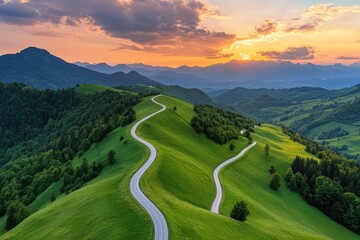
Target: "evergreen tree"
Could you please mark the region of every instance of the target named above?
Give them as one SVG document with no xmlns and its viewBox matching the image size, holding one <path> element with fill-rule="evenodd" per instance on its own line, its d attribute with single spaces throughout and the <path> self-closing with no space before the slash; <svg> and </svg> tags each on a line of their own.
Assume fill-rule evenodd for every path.
<svg viewBox="0 0 360 240">
<path fill-rule="evenodd" d="M 297 191 L 296 176 L 293 174 L 288 183 L 288 188 L 292 191 Z"/>
<path fill-rule="evenodd" d="M 289 183 L 294 174 L 293 173 L 292 169 L 290 168 L 288 168 L 285 174 L 285 178 L 284 176 L 286 182 Z"/>
<path fill-rule="evenodd" d="M 266 158 L 270 155 L 269 154 L 270 148 L 268 144 L 266 144 L 264 149 Z"/>
<path fill-rule="evenodd" d="M 81 151 L 79 152 L 84 152 L 88 150 L 89 149 L 91 145 L 90 141 L 86 138 L 82 140 L 79 150 Z"/>
<path fill-rule="evenodd" d="M 275 173 L 275 174 L 272 175 L 272 178 L 269 185 L 273 190 L 278 190 L 280 187 L 281 186 L 280 175 Z"/>
<path fill-rule="evenodd" d="M 235 148 L 235 146 L 232 142 L 229 146 L 230 151 L 233 151 Z"/>
<path fill-rule="evenodd" d="M 275 167 L 272 165 L 268 171 L 271 175 L 275 173 L 276 171 Z"/>
<path fill-rule="evenodd" d="M 237 220 L 243 222 L 245 221 L 248 215 L 250 215 L 250 213 L 246 202 L 242 201 L 236 203 L 230 215 L 231 217 L 232 218 Z"/>
<path fill-rule="evenodd" d="M 248 140 L 249 144 L 252 143 L 253 139 L 250 133 L 250 131 L 245 131 L 245 136 Z"/>
</svg>

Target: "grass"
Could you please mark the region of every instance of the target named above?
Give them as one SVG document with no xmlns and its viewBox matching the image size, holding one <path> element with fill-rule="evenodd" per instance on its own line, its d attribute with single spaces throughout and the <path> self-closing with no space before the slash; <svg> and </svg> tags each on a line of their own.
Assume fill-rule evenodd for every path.
<svg viewBox="0 0 360 240">
<path fill-rule="evenodd" d="M 160 97 L 158 101 L 170 108 L 176 105 L 178 110 L 174 111 L 169 109 L 142 125 L 140 132 L 144 138 L 150 141 L 157 147 L 159 155 L 153 167 L 145 175 L 141 183 L 146 193 L 159 207 L 168 221 L 171 239 L 318 239 L 356 239 L 360 237 L 333 221 L 315 208 L 310 206 L 296 193 L 290 191 L 283 187 L 280 192 L 284 194 L 276 195 L 268 186 L 271 177 L 267 171 L 271 164 L 262 161 L 264 143 L 269 143 L 273 151 L 269 160 L 274 162 L 280 173 L 285 172 L 295 154 L 308 156 L 303 146 L 293 142 L 281 132 L 280 128 L 269 126 L 259 128 L 255 137 L 259 144 L 254 150 L 250 150 L 246 157 L 232 166 L 237 166 L 245 161 L 252 164 L 245 167 L 236 168 L 228 167 L 222 172 L 222 178 L 224 182 L 225 196 L 221 210 L 224 215 L 217 215 L 208 211 L 215 196 L 215 189 L 212 177 L 213 171 L 218 164 L 234 154 L 228 151 L 228 146 L 219 146 L 193 131 L 188 123 L 192 116 L 191 105 L 168 97 Z M 252 215 L 247 223 L 240 223 L 228 217 L 230 210 L 237 200 L 244 199 L 251 200 Z M 247 144 L 245 140 L 236 141 L 237 152 Z M 249 175 L 243 174 L 246 171 Z"/>
<path fill-rule="evenodd" d="M 130 126 L 123 128 L 118 128 L 111 133 L 102 141 L 95 145 L 80 158 L 74 159 L 74 165 L 78 164 L 82 161 L 82 157 L 86 157 L 89 162 L 94 161 L 106 161 L 107 152 L 114 149 L 118 159 L 118 163 L 111 167 L 104 169 L 100 176 L 87 184 L 81 189 L 66 196 L 62 195 L 55 201 L 50 203 L 47 197 L 51 191 L 53 185 L 36 199 L 36 200 L 29 208 L 40 209 L 15 228 L 0 237 L 0 239 L 117 239 L 151 239 L 153 233 L 151 221 L 147 214 L 134 200 L 130 194 L 129 189 L 129 182 L 131 177 L 135 171 L 147 158 L 148 151 L 137 142 L 131 138 L 130 131 Z M 135 107 L 138 118 L 141 118 L 159 109 L 159 107 L 153 104 L 147 99 Z M 120 136 L 126 137 L 121 143 L 119 140 Z M 128 144 L 123 144 L 126 139 Z"/>
<path fill-rule="evenodd" d="M 318 134 L 319 134 L 323 131 L 326 131 L 339 127 L 349 132 L 350 133 L 349 135 L 338 138 L 329 139 L 325 139 L 329 144 L 330 146 L 337 147 L 341 148 L 344 144 L 348 146 L 348 150 L 340 152 L 345 153 L 352 155 L 355 155 L 360 153 L 360 147 L 359 143 L 360 139 L 360 126 L 353 125 L 340 123 L 333 121 L 330 122 L 322 125 L 321 125 L 311 130 L 307 135 L 310 137 L 316 138 Z"/>
<path fill-rule="evenodd" d="M 93 84 L 81 84 L 75 88 L 76 92 L 82 94 L 92 94 L 98 92 L 102 92 L 108 90 L 109 90 L 122 93 L 131 93 L 128 91 L 120 90 L 113 88 L 101 85 Z"/>
<path fill-rule="evenodd" d="M 359 239 L 359 236 L 333 221 L 315 208 L 309 205 L 296 193 L 289 190 L 282 180 L 282 186 L 279 191 L 274 191 L 268 187 L 271 177 L 268 170 L 273 164 L 278 172 L 282 177 L 296 155 L 309 156 L 302 145 L 292 142 L 288 137 L 284 135 L 279 127 L 269 125 L 265 125 L 260 128 L 256 128 L 256 134 L 254 134 L 254 138 L 258 143 L 256 147 L 252 150 L 242 159 L 228 167 L 222 174 L 222 180 L 224 183 L 224 193 L 225 197 L 222 205 L 221 212 L 228 216 L 235 203 L 240 200 L 244 200 L 248 203 L 251 214 L 246 223 L 238 223 L 238 227 L 252 234 L 244 237 L 254 236 L 254 239 Z M 268 159 L 265 158 L 264 147 L 267 142 L 270 147 L 270 155 Z M 255 225 L 257 228 L 253 229 Z"/>
<path fill-rule="evenodd" d="M 314 137 L 324 131 L 328 131 L 336 128 L 339 127 L 351 133 L 355 133 L 359 131 L 360 129 L 358 126 L 348 125 L 350 124 L 345 124 L 333 121 L 323 124 L 315 128 L 311 129 L 307 135 L 313 137 Z"/>
<path fill-rule="evenodd" d="M 356 239 L 360 237 L 339 225 L 301 199 L 299 195 L 282 187 L 279 192 L 273 192 L 268 186 L 271 177 L 267 171 L 272 163 L 281 174 L 286 170 L 295 154 L 307 155 L 302 146 L 289 140 L 279 128 L 268 125 L 256 129 L 254 136 L 259 145 L 248 152 L 245 157 L 223 170 L 220 177 L 224 184 L 224 197 L 221 209 L 222 215 L 213 214 L 209 210 L 215 195 L 215 188 L 212 176 L 214 168 L 226 159 L 234 155 L 247 145 L 245 138 L 234 141 L 237 151 L 231 152 L 228 144 L 221 146 L 198 134 L 190 127 L 189 122 L 193 115 L 191 104 L 162 95 L 158 100 L 169 108 L 152 118 L 139 127 L 138 133 L 157 147 L 158 157 L 152 167 L 145 174 L 141 181 L 141 186 L 148 197 L 159 207 L 168 221 L 171 239 Z M 93 146 L 84 156 L 89 160 L 105 161 L 107 152 L 112 149 L 116 150 L 119 161 L 116 165 L 106 168 L 100 176 L 79 190 L 59 198 L 38 211 L 13 230 L 3 235 L 1 239 L 153 239 L 153 228 L 149 217 L 130 195 L 128 185 L 131 177 L 147 158 L 148 152 L 144 147 L 130 138 L 130 126 L 114 131 L 98 144 Z M 228 214 L 235 202 L 243 198 L 249 202 L 251 214 L 247 222 L 241 223 L 229 218 Z M 147 99 L 136 107 L 138 119 L 160 108 Z M 263 148 L 265 143 L 269 143 L 271 148 L 269 160 L 264 160 Z M 125 144 L 118 141 L 122 134 L 129 142 Z M 81 162 L 82 158 L 77 158 L 74 162 L 75 166 Z M 177 110 L 172 110 L 175 105 Z"/>
</svg>

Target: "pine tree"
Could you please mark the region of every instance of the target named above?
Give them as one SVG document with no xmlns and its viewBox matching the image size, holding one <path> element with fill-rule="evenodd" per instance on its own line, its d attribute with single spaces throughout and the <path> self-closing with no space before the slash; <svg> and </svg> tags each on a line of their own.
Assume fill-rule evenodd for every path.
<svg viewBox="0 0 360 240">
<path fill-rule="evenodd" d="M 268 144 L 266 144 L 264 149 L 265 151 L 265 156 L 268 157 L 269 155 L 270 148 Z"/>
<path fill-rule="evenodd" d="M 275 173 L 276 174 L 273 174 L 272 178 L 269 185 L 273 190 L 278 190 L 280 188 L 281 184 L 280 179 L 280 175 Z"/>
<path fill-rule="evenodd" d="M 290 168 L 288 168 L 285 174 L 285 178 L 284 176 L 286 182 L 289 183 L 294 174 L 293 173 L 292 169 Z"/>
<path fill-rule="evenodd" d="M 272 165 L 268 171 L 271 175 L 275 173 L 276 171 L 275 167 Z"/>
</svg>

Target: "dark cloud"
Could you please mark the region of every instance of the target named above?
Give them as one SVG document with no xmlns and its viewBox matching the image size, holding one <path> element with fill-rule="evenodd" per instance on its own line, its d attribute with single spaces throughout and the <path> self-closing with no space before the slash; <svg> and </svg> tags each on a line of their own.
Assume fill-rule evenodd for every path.
<svg viewBox="0 0 360 240">
<path fill-rule="evenodd" d="M 283 51 L 264 51 L 256 53 L 269 59 L 276 60 L 307 60 L 314 59 L 315 50 L 311 47 L 290 47 Z"/>
<path fill-rule="evenodd" d="M 359 60 L 360 58 L 360 57 L 348 56 L 340 56 L 335 59 L 340 60 Z"/>
<path fill-rule="evenodd" d="M 257 34 L 266 35 L 270 34 L 277 31 L 277 26 L 278 26 L 276 22 L 272 20 L 266 20 L 260 25 L 255 27 L 255 30 Z"/>
<path fill-rule="evenodd" d="M 16 1 L 10 3 L 6 3 L 2 2 L 0 2 L 0 21 L 12 24 L 27 25 L 32 25 L 36 23 L 39 16 L 38 12 L 36 12 L 36 10 L 21 3 Z"/>
<path fill-rule="evenodd" d="M 186 44 L 189 42 L 200 42 L 204 44 L 207 42 L 213 47 L 231 42 L 236 36 L 222 32 L 210 31 L 201 26 L 201 16 L 205 14 L 210 15 L 218 15 L 209 6 L 198 0 L 135 0 L 129 1 L 107 0 L 75 0 L 77 1 L 65 0 L 48 1 L 40 0 L 31 0 L 25 3 L 14 1 L 0 4 L 0 22 L 19 25 L 33 25 L 41 23 L 47 23 L 73 25 L 77 25 L 80 21 L 85 20 L 94 26 L 98 27 L 108 35 L 117 38 L 129 39 L 135 43 L 146 47 L 152 45 L 175 45 Z"/>
<path fill-rule="evenodd" d="M 235 55 L 231 53 L 227 54 L 219 53 L 217 55 L 213 56 L 209 56 L 208 59 L 217 59 L 230 58 L 234 56 Z"/>
</svg>

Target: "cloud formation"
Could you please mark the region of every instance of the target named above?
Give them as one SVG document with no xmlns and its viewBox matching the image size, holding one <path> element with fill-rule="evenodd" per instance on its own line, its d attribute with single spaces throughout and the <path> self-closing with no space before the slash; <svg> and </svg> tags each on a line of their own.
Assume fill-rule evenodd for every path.
<svg viewBox="0 0 360 240">
<path fill-rule="evenodd" d="M 272 60 L 307 60 L 314 59 L 315 51 L 312 47 L 308 47 L 302 46 L 304 47 L 290 47 L 286 49 L 283 51 L 266 51 L 258 52 L 257 54 Z"/>
<path fill-rule="evenodd" d="M 224 32 L 211 31 L 201 25 L 201 17 L 205 15 L 220 15 L 213 7 L 198 0 L 134 0 L 130 1 L 126 0 L 78 0 L 74 1 L 66 0 L 47 1 L 41 0 L 30 0 L 26 2 L 19 0 L 14 0 L 10 2 L 6 2 L 0 0 L 0 22 L 18 25 L 32 25 L 44 23 L 71 25 L 78 25 L 85 22 L 90 25 L 99 28 L 111 37 L 131 40 L 137 48 L 144 49 L 156 49 L 156 46 L 167 46 L 192 45 L 199 42 L 198 47 L 207 42 L 212 50 L 212 56 L 218 52 L 220 46 L 231 43 L 235 36 Z M 201 54 L 209 53 L 208 49 L 205 51 L 197 51 Z M 129 49 L 133 49 L 133 45 L 129 45 Z"/>
<path fill-rule="evenodd" d="M 269 19 L 267 20 L 266 20 L 260 25 L 255 27 L 255 29 L 256 33 L 262 35 L 266 35 L 270 34 L 274 32 L 276 32 L 278 24 L 273 20 Z"/>
<path fill-rule="evenodd" d="M 360 13 L 360 6 L 356 5 L 350 6 L 336 6 L 332 4 L 321 4 L 312 6 L 308 9 L 303 12 L 300 17 L 293 19 L 288 27 L 284 32 L 301 32 L 303 33 L 316 31 L 324 22 L 331 20 L 340 15 L 348 13 Z"/>
</svg>

